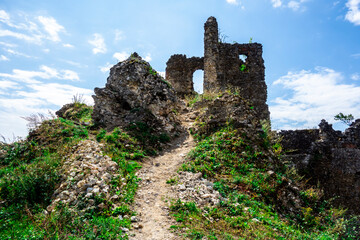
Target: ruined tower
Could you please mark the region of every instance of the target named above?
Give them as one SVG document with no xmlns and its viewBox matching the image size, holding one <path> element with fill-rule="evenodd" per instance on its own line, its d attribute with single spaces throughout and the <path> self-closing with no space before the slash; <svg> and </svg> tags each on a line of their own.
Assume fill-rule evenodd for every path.
<svg viewBox="0 0 360 240">
<path fill-rule="evenodd" d="M 204 26 L 205 31 L 204 36 L 204 92 L 214 91 L 219 90 L 218 77 L 219 49 L 219 45 L 218 26 L 216 19 L 213 17 L 209 17 Z"/>
<path fill-rule="evenodd" d="M 259 113 L 259 118 L 269 120 L 269 111 L 266 103 L 267 97 L 267 87 L 265 81 L 265 72 L 264 61 L 262 57 L 262 45 L 258 43 L 235 44 L 223 43 L 219 41 L 218 24 L 215 17 L 209 17 L 204 26 L 204 57 L 200 58 L 196 57 L 188 58 L 184 55 L 175 55 L 171 56 L 167 63 L 166 74 L 166 80 L 170 82 L 180 97 L 194 93 L 193 82 L 193 73 L 199 69 L 204 69 L 204 83 L 203 85 L 204 93 L 229 91 L 236 92 L 253 104 L 254 108 Z"/>
</svg>

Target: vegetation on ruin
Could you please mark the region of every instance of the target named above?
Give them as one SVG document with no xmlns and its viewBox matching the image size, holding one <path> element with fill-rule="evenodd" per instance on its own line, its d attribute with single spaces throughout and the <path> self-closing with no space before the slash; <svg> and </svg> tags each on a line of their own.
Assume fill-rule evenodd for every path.
<svg viewBox="0 0 360 240">
<path fill-rule="evenodd" d="M 354 119 L 354 116 L 352 114 L 346 115 L 340 112 L 340 113 L 334 116 L 334 120 L 339 121 L 340 121 L 345 124 L 349 126 L 351 125 Z"/>
</svg>

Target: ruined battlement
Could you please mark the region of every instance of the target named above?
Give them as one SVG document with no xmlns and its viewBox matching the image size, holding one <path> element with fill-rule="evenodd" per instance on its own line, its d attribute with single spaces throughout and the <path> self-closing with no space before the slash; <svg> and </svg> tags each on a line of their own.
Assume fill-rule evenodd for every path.
<svg viewBox="0 0 360 240">
<path fill-rule="evenodd" d="M 218 24 L 215 17 L 209 17 L 204 26 L 204 57 L 195 57 L 187 58 L 186 55 L 175 55 L 171 56 L 167 63 L 166 74 L 166 78 L 172 85 L 177 92 L 178 96 L 183 97 L 194 93 L 193 80 L 193 73 L 198 69 L 204 70 L 204 81 L 203 85 L 204 93 L 229 91 L 238 92 L 242 97 L 251 102 L 258 113 L 260 119 L 264 119 L 269 120 L 269 111 L 266 103 L 267 97 L 267 87 L 265 81 L 265 70 L 264 61 L 262 57 L 262 45 L 258 43 L 238 44 L 223 43 L 219 41 L 218 28 Z"/>
<path fill-rule="evenodd" d="M 315 185 L 320 184 L 324 190 L 324 193 L 327 198 L 334 198 L 333 203 L 347 208 L 350 214 L 360 214 L 359 204 L 360 200 L 360 119 L 357 119 L 352 125 L 343 132 L 333 130 L 332 125 L 323 120 L 319 125 L 319 129 L 280 131 L 279 135 L 282 139 L 282 144 L 285 151 L 283 158 L 291 161 L 301 174 L 308 178 L 310 183 Z"/>
</svg>

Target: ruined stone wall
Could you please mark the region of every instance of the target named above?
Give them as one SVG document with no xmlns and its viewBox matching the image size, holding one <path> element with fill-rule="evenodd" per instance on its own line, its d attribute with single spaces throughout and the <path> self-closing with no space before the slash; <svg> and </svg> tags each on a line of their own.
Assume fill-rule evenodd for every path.
<svg viewBox="0 0 360 240">
<path fill-rule="evenodd" d="M 258 114 L 259 119 L 270 120 L 268 108 L 266 103 L 267 97 L 267 87 L 265 81 L 265 72 L 264 61 L 262 57 L 262 45 L 257 43 L 241 44 L 231 44 L 219 42 L 218 29 L 218 23 L 214 17 L 209 17 L 204 26 L 204 58 L 188 58 L 184 55 L 173 55 L 167 63 L 166 74 L 166 78 L 172 85 L 180 97 L 193 93 L 193 72 L 198 69 L 204 69 L 204 83 L 203 85 L 204 93 L 223 92 L 228 90 L 239 93 L 240 96 L 252 103 L 255 110 Z M 240 55 L 247 56 L 245 61 L 239 58 Z"/>
<path fill-rule="evenodd" d="M 222 92 L 227 90 L 236 91 L 244 98 L 253 103 L 255 109 L 259 114 L 260 119 L 264 119 L 269 120 L 269 114 L 268 107 L 266 103 L 267 97 L 267 87 L 265 81 L 265 72 L 264 61 L 262 57 L 262 45 L 257 43 L 241 44 L 231 44 L 219 42 L 218 33 L 218 25 L 216 20 L 214 17 L 210 17 L 204 25 L 205 32 L 204 37 L 204 93 L 217 91 Z M 244 61 L 240 59 L 240 55 L 246 56 L 246 60 Z"/>
<path fill-rule="evenodd" d="M 319 182 L 327 198 L 334 198 L 335 204 L 343 206 L 349 209 L 349 213 L 356 214 L 360 214 L 360 119 L 358 119 L 344 132 L 333 130 L 332 126 L 324 120 L 319 124 L 320 130 L 314 130 L 282 131 L 278 134 L 283 137 L 283 148 L 288 151 L 284 158 L 291 160 L 299 170 L 305 177 L 310 179 L 310 182 L 316 185 Z"/>
<path fill-rule="evenodd" d="M 290 130 L 282 131 L 278 134 L 283 138 L 281 142 L 283 149 L 290 150 L 285 156 L 283 156 L 284 160 L 289 160 L 292 166 L 299 170 L 303 174 L 308 166 L 309 162 L 312 152 L 311 148 L 313 143 L 319 139 L 319 129 L 309 129 L 307 130 Z"/>
<path fill-rule="evenodd" d="M 166 79 L 172 86 L 175 90 L 179 96 L 183 97 L 194 93 L 193 80 L 193 73 L 198 69 L 204 70 L 204 58 L 194 57 L 188 58 L 184 55 L 177 54 L 171 56 L 167 62 L 166 73 Z"/>
<path fill-rule="evenodd" d="M 213 17 L 209 17 L 204 26 L 205 33 L 204 34 L 204 87 L 203 85 L 204 92 L 218 91 L 219 89 L 218 79 L 219 51 L 218 25 L 217 20 Z"/>
<path fill-rule="evenodd" d="M 267 98 L 267 87 L 265 81 L 265 71 L 264 62 L 262 56 L 262 45 L 257 43 L 243 44 L 235 44 L 219 43 L 219 56 L 217 80 L 217 88 L 221 91 L 230 90 L 238 92 L 242 97 L 250 101 L 253 105 L 255 110 L 258 112 L 260 119 L 265 119 L 269 120 L 269 114 L 268 105 L 266 104 Z M 246 56 L 246 60 L 244 61 L 239 58 L 240 54 Z"/>
</svg>

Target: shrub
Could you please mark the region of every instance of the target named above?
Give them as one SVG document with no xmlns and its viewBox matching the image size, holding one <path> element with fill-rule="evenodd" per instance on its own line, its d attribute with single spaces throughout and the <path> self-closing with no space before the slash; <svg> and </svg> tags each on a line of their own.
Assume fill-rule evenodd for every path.
<svg viewBox="0 0 360 240">
<path fill-rule="evenodd" d="M 53 155 L 51 156 L 46 156 L 39 159 L 32 164 L 16 168 L 13 172 L 9 172 L 7 175 L 3 176 L 0 182 L 0 198 L 10 203 L 33 204 L 38 203 L 46 205 L 50 203 L 50 199 L 56 184 L 60 180 L 60 175 L 58 174 L 57 167 L 60 161 L 59 157 Z"/>
</svg>

